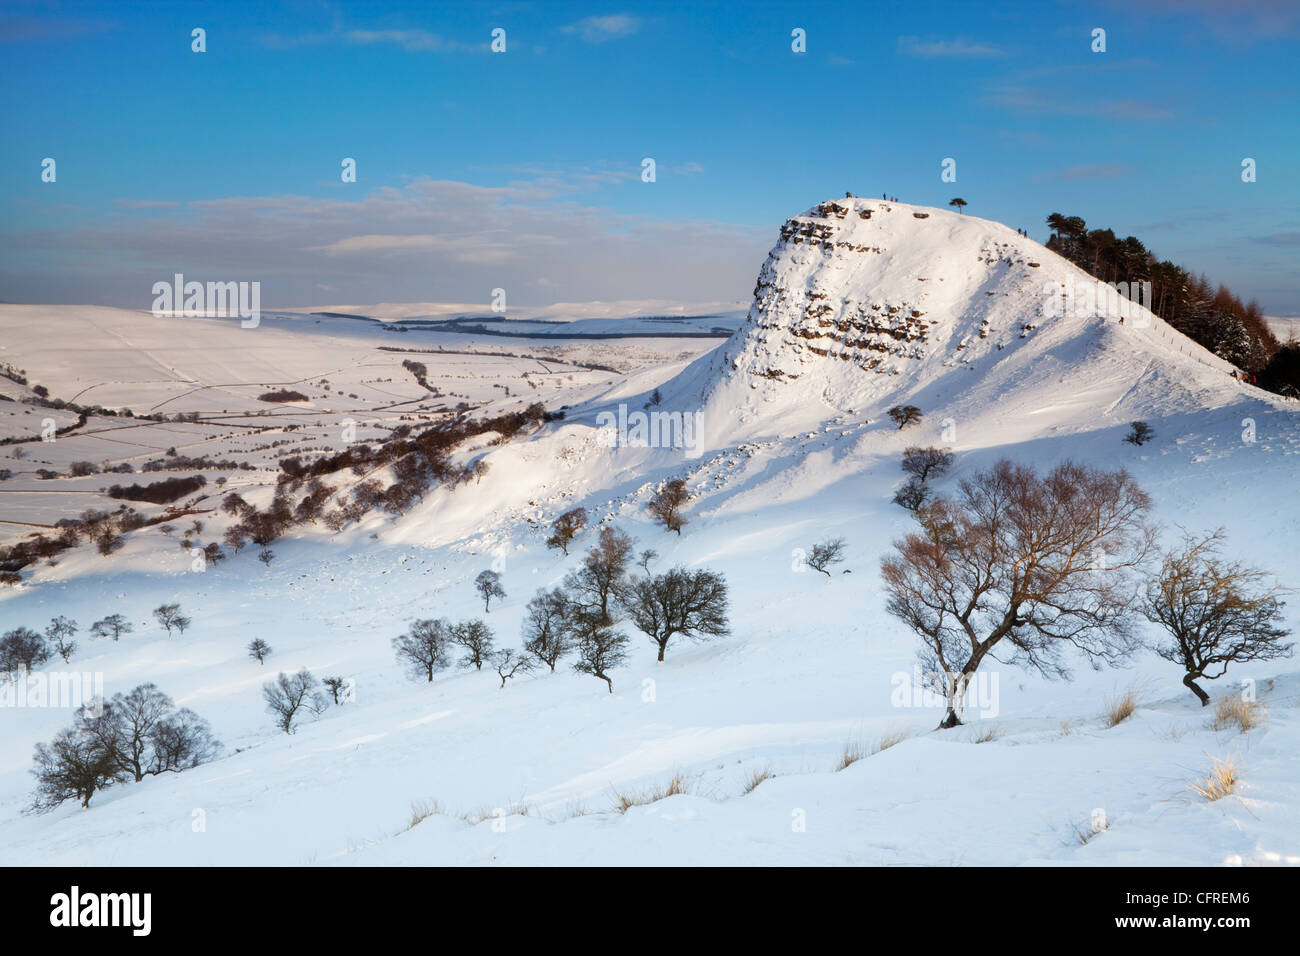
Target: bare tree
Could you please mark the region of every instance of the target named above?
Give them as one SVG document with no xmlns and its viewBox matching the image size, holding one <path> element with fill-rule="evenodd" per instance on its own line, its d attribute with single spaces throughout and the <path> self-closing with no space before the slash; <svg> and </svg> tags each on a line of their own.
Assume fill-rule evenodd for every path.
<svg viewBox="0 0 1300 956">
<path fill-rule="evenodd" d="M 66 664 L 78 646 L 72 637 L 78 630 L 76 622 L 64 616 L 60 615 L 52 619 L 45 632 L 46 637 Z"/>
<path fill-rule="evenodd" d="M 7 631 L 0 641 L 0 672 L 29 671 L 49 661 L 51 653 L 44 636 L 26 626 Z"/>
<path fill-rule="evenodd" d="M 644 549 L 639 556 L 638 564 L 646 574 L 651 574 L 649 564 L 659 557 L 658 552 L 652 549 Z"/>
<path fill-rule="evenodd" d="M 620 602 L 632 623 L 650 638 L 658 648 L 658 661 L 664 661 L 666 649 L 672 637 L 678 635 L 692 640 L 728 634 L 727 621 L 728 602 L 726 581 L 721 574 L 702 569 L 692 570 L 678 566 L 661 575 L 651 575 L 636 579 L 620 591 Z"/>
<path fill-rule="evenodd" d="M 891 407 L 887 413 L 891 420 L 898 426 L 898 430 L 921 421 L 924 416 L 918 406 L 910 405 Z"/>
<path fill-rule="evenodd" d="M 893 502 L 908 510 L 918 514 L 930 498 L 930 491 L 927 485 L 913 477 L 897 490 L 893 498 Z"/>
<path fill-rule="evenodd" d="M 450 666 L 450 627 L 444 619 L 422 619 L 413 623 L 407 633 L 396 638 L 391 641 L 398 660 L 406 664 L 413 677 L 423 676 L 431 683 L 435 673 Z"/>
<path fill-rule="evenodd" d="M 50 745 L 37 745 L 33 773 L 39 782 L 31 809 L 38 811 L 51 810 L 66 800 L 76 798 L 84 808 L 96 792 L 118 782 L 189 769 L 210 760 L 222 749 L 205 720 L 186 708 L 176 709 L 171 699 L 152 684 L 143 684 L 126 694 L 117 694 L 99 709 L 85 708 L 79 712 L 75 725 L 59 733 Z"/>
<path fill-rule="evenodd" d="M 129 695 L 119 694 L 105 704 L 97 718 L 83 713 L 81 727 L 95 738 L 108 755 L 119 773 L 138 782 L 143 779 L 150 764 L 148 754 L 150 737 L 154 728 L 173 708 L 173 701 L 151 683 L 137 686 Z"/>
<path fill-rule="evenodd" d="M 567 556 L 567 548 L 574 538 L 588 525 L 588 515 L 585 508 L 579 507 L 565 512 L 558 516 L 553 524 L 552 534 L 546 541 L 547 548 L 558 548 Z"/>
<path fill-rule="evenodd" d="M 220 749 L 222 745 L 213 737 L 208 723 L 188 708 L 180 708 L 157 725 L 151 736 L 153 759 L 151 773 L 178 772 L 192 768 L 211 759 Z"/>
<path fill-rule="evenodd" d="M 903 538 L 882 565 L 888 610 L 914 631 L 923 642 L 922 662 L 942 683 L 948 709 L 940 727 L 957 726 L 967 682 L 1005 640 L 1010 662 L 1025 665 L 1051 678 L 1069 675 L 1061 654 L 1066 646 L 1077 648 L 1094 664 L 1119 662 L 1135 648 L 1131 607 L 1138 590 L 1134 576 L 1152 549 L 1155 532 L 1147 522 L 1150 500 L 1126 471 L 1108 472 L 1066 461 L 1042 479 L 1031 469 L 1003 460 L 991 469 L 961 483 L 957 499 L 938 499 L 918 515 L 922 529 Z"/>
<path fill-rule="evenodd" d="M 350 684 L 349 679 L 342 676 L 329 676 L 322 678 L 322 683 L 330 692 L 334 704 L 339 705 L 350 697 Z"/>
<path fill-rule="evenodd" d="M 161 605 L 153 611 L 153 615 L 166 630 L 169 637 L 173 629 L 179 630 L 183 636 L 184 631 L 191 623 L 191 619 L 182 614 L 178 603 Z"/>
<path fill-rule="evenodd" d="M 248 543 L 247 531 L 239 524 L 229 527 L 224 534 L 223 539 L 228 547 L 236 554 Z"/>
<path fill-rule="evenodd" d="M 524 652 L 513 649 L 503 649 L 493 653 L 492 661 L 501 680 L 501 687 L 504 688 L 506 681 L 513 678 L 518 673 L 525 673 L 534 670 L 538 665 L 537 659 L 526 655 Z"/>
<path fill-rule="evenodd" d="M 153 684 L 147 683 L 136 687 L 128 694 L 117 694 L 104 704 L 98 716 L 83 711 L 83 725 L 99 742 L 124 777 L 140 781 L 146 776 L 189 769 L 208 761 L 220 751 L 220 744 L 213 736 L 208 723 L 186 708 L 177 709 L 172 699 Z"/>
<path fill-rule="evenodd" d="M 500 582 L 501 577 L 498 572 L 490 570 L 484 570 L 475 578 L 475 588 L 485 600 L 485 613 L 490 613 L 490 602 L 493 597 L 503 598 L 507 596 Z"/>
<path fill-rule="evenodd" d="M 557 661 L 572 649 L 566 618 L 569 607 L 569 600 L 563 591 L 557 588 L 549 592 L 541 588 L 527 605 L 523 625 L 524 648 L 554 672 Z"/>
<path fill-rule="evenodd" d="M 606 682 L 611 694 L 613 689 L 612 679 L 607 671 L 625 662 L 627 637 L 606 624 L 600 614 L 580 609 L 568 619 L 569 631 L 573 638 L 578 652 L 578 660 L 573 666 L 576 671 L 588 674 Z"/>
<path fill-rule="evenodd" d="M 955 458 L 952 452 L 936 447 L 921 447 L 913 446 L 905 449 L 901 462 L 902 470 L 922 483 L 927 482 L 932 475 L 941 476 L 951 468 Z"/>
<path fill-rule="evenodd" d="M 1281 599 L 1288 589 L 1266 583 L 1266 572 L 1221 558 L 1219 549 L 1225 536 L 1222 528 L 1201 539 L 1185 534 L 1182 546 L 1165 553 L 1158 577 L 1149 582 L 1142 610 L 1147 619 L 1165 629 L 1172 641 L 1154 648 L 1159 655 L 1186 670 L 1182 682 L 1206 706 L 1210 696 L 1196 683 L 1197 679 L 1212 680 L 1222 676 L 1230 663 L 1277 659 L 1289 655 L 1294 644 L 1282 642 L 1291 633 L 1280 625 L 1284 603 Z"/>
<path fill-rule="evenodd" d="M 647 507 L 648 512 L 667 529 L 680 535 L 682 528 L 687 522 L 681 513 L 683 506 L 691 499 L 683 479 L 673 479 L 666 483 L 653 497 Z"/>
<path fill-rule="evenodd" d="M 598 614 L 605 625 L 614 624 L 612 598 L 626 576 L 634 542 L 629 535 L 611 526 L 604 526 L 600 531 L 597 545 L 589 550 L 584 558 L 582 566 L 566 576 L 564 583 L 573 603 L 581 608 Z"/>
<path fill-rule="evenodd" d="M 277 726 L 286 733 L 292 734 L 300 714 L 304 712 L 317 715 L 327 707 L 327 701 L 318 689 L 318 683 L 310 671 L 305 668 L 292 676 L 281 672 L 274 681 L 263 684 L 263 695 L 269 709 L 276 718 Z"/>
<path fill-rule="evenodd" d="M 34 755 L 35 766 L 32 771 L 38 782 L 31 809 L 36 812 L 45 812 L 54 809 L 67 800 L 76 799 L 82 807 L 87 807 L 94 794 L 121 780 L 121 774 L 110 756 L 93 736 L 79 726 L 61 731 L 49 745 L 37 744 Z"/>
<path fill-rule="evenodd" d="M 265 658 L 272 653 L 272 649 L 268 643 L 260 638 L 254 638 L 247 646 L 248 653 L 250 658 L 255 660 L 260 664 L 264 664 Z"/>
<path fill-rule="evenodd" d="M 450 630 L 450 641 L 465 650 L 465 655 L 461 662 L 462 667 L 474 666 L 477 670 L 481 670 L 483 663 L 491 658 L 494 650 L 494 639 L 492 631 L 481 620 L 467 620 L 453 625 Z"/>
<path fill-rule="evenodd" d="M 93 623 L 89 632 L 96 638 L 110 637 L 115 641 L 119 640 L 120 636 L 125 633 L 133 632 L 133 626 L 121 613 L 115 613 Z"/>
<path fill-rule="evenodd" d="M 273 550 L 269 548 L 263 547 L 258 554 L 258 560 L 268 567 L 275 558 L 275 554 Z"/>
<path fill-rule="evenodd" d="M 832 576 L 827 568 L 843 562 L 843 554 L 845 546 L 845 538 L 836 538 L 821 542 L 813 545 L 807 555 L 806 562 L 809 566 L 831 578 Z"/>
<path fill-rule="evenodd" d="M 111 528 L 106 528 L 94 537 L 97 550 L 102 556 L 109 556 L 124 547 L 125 539 L 122 535 Z"/>
</svg>

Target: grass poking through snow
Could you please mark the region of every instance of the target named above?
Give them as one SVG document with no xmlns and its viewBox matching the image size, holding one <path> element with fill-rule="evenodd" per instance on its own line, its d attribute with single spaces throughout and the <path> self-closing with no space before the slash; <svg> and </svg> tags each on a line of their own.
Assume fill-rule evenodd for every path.
<svg viewBox="0 0 1300 956">
<path fill-rule="evenodd" d="M 753 771 L 746 782 L 743 790 L 744 794 L 749 794 L 759 786 L 765 780 L 772 779 L 775 775 L 770 768 L 765 767 L 761 769 Z"/>
<path fill-rule="evenodd" d="M 1138 703 L 1138 695 L 1136 690 L 1130 689 L 1117 697 L 1108 700 L 1106 704 L 1105 719 L 1108 728 L 1113 728 L 1129 718 L 1135 713 Z"/>
<path fill-rule="evenodd" d="M 979 744 L 990 742 L 997 739 L 1001 733 L 1001 728 L 996 725 L 990 724 L 977 732 L 973 740 L 974 743 Z"/>
<path fill-rule="evenodd" d="M 1212 758 L 1212 769 L 1203 781 L 1194 782 L 1191 786 L 1192 791 L 1209 801 L 1215 801 L 1234 793 L 1240 780 L 1240 771 L 1235 757 L 1222 758 Z"/>
<path fill-rule="evenodd" d="M 689 793 L 689 780 L 679 771 L 664 785 L 637 792 L 620 793 L 616 791 L 614 795 L 614 804 L 613 808 L 616 812 L 625 813 L 633 807 L 647 805 L 664 799 L 671 796 Z"/>
<path fill-rule="evenodd" d="M 443 809 L 437 801 L 414 801 L 411 806 L 411 815 L 406 830 L 411 829 L 429 817 L 443 814 Z"/>
<path fill-rule="evenodd" d="M 1245 733 L 1262 725 L 1266 718 L 1265 708 L 1256 701 L 1246 701 L 1239 697 L 1225 697 L 1220 699 L 1216 705 L 1214 718 L 1211 723 L 1212 730 L 1220 731 L 1235 727 L 1241 733 Z"/>
<path fill-rule="evenodd" d="M 1109 823 L 1104 814 L 1094 811 L 1088 820 L 1070 824 L 1073 835 L 1072 841 L 1081 846 L 1087 845 L 1093 838 L 1109 829 Z"/>
<path fill-rule="evenodd" d="M 846 743 L 836 767 L 836 771 L 841 771 L 852 765 L 868 755 L 860 740 L 852 739 Z"/>
</svg>

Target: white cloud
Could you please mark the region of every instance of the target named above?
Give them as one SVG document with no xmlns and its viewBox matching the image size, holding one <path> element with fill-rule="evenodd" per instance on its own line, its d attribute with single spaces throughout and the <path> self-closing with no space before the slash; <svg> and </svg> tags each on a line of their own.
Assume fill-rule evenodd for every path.
<svg viewBox="0 0 1300 956">
<path fill-rule="evenodd" d="M 152 283 L 180 271 L 197 279 L 260 280 L 264 306 L 324 304 L 335 301 L 488 301 L 493 287 L 517 288 L 519 305 L 565 300 L 659 298 L 707 301 L 744 299 L 772 241 L 772 231 L 694 219 L 666 219 L 618 214 L 577 201 L 559 173 L 546 180 L 523 177 L 502 187 L 423 178 L 401 187 L 382 187 L 354 199 L 289 196 L 241 196 L 190 202 L 180 209 L 80 221 L 77 229 L 43 228 L 11 237 L 44 266 L 12 277 L 10 298 L 44 301 L 79 300 L 135 307 L 147 306 Z M 337 290 L 322 298 L 321 282 Z M 520 298 L 532 289 L 532 302 Z"/>
<path fill-rule="evenodd" d="M 632 35 L 639 31 L 642 21 L 638 18 L 625 14 L 587 17 L 563 28 L 564 32 L 578 35 L 585 41 L 591 43 L 600 43 Z"/>
<path fill-rule="evenodd" d="M 914 36 L 900 36 L 898 40 L 898 51 L 904 55 L 925 58 L 992 58 L 1006 55 L 1006 51 L 994 45 L 961 39 L 923 41 Z"/>
<path fill-rule="evenodd" d="M 442 37 L 424 30 L 353 30 L 343 33 L 343 39 L 347 42 L 359 45 L 371 45 L 392 44 L 410 52 L 435 52 L 448 49 L 450 45 Z"/>
<path fill-rule="evenodd" d="M 337 28 L 331 31 L 293 35 L 272 34 L 259 37 L 259 42 L 267 48 L 282 50 L 331 43 L 341 43 L 356 46 L 395 46 L 407 52 L 456 52 L 469 51 L 486 52 L 488 43 L 470 44 L 448 39 L 424 29 L 385 29 L 381 30 L 359 29 L 342 30 Z"/>
<path fill-rule="evenodd" d="M 321 251 L 328 255 L 346 255 L 369 252 L 385 251 L 426 250 L 435 246 L 435 237 L 431 235 L 383 235 L 372 234 L 344 238 L 323 246 L 308 247 L 315 251 Z"/>
<path fill-rule="evenodd" d="M 118 199 L 113 202 L 120 208 L 135 210 L 145 210 L 169 208 L 175 208 L 179 206 L 179 203 L 175 201 L 155 200 L 146 200 Z"/>
</svg>

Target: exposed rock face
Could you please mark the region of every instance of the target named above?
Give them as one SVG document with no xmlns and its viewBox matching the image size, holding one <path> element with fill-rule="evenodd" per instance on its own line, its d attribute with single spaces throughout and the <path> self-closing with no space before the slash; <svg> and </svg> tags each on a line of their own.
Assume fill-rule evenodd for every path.
<svg viewBox="0 0 1300 956">
<path fill-rule="evenodd" d="M 1101 312 L 1064 313 L 1048 306 L 1059 303 L 1066 288 L 1097 281 L 1032 239 L 1003 224 L 945 210 L 871 199 L 848 198 L 824 202 L 786 221 L 760 272 L 747 320 L 719 350 L 693 364 L 664 389 L 684 408 L 700 402 L 713 448 L 749 438 L 795 434 L 845 415 L 845 421 L 875 419 L 894 404 L 915 403 L 935 420 L 1009 414 L 1024 395 L 1028 416 L 1042 403 L 1030 383 L 1050 379 L 1053 397 L 1086 394 L 1102 367 L 1125 402 L 1136 406 L 1144 388 L 1128 393 L 1139 379 L 1167 383 L 1187 374 L 1173 366 L 1211 369 L 1216 380 L 1231 369 L 1138 306 L 1127 326 Z"/>
<path fill-rule="evenodd" d="M 897 374 L 902 362 L 924 359 L 934 349 L 936 324 L 953 325 L 950 289 L 934 293 L 928 284 L 964 279 L 975 263 L 985 266 L 983 281 L 1009 279 L 1008 269 L 1015 268 L 1018 278 L 1028 279 L 1028 259 L 1014 241 L 1031 243 L 1001 226 L 1014 240 L 1003 241 L 986 234 L 967 248 L 964 267 L 955 275 L 949 266 L 957 261 L 943 212 L 931 223 L 931 215 L 894 202 L 850 199 L 822 203 L 782 225 L 779 241 L 762 266 L 747 323 L 732 343 L 739 345 L 732 368 L 763 379 L 790 381 L 808 373 L 810 361 L 830 358 L 866 372 Z M 928 260 L 921 275 L 909 264 L 916 246 L 925 248 Z M 986 305 L 973 332 L 986 339 L 990 324 Z"/>
</svg>

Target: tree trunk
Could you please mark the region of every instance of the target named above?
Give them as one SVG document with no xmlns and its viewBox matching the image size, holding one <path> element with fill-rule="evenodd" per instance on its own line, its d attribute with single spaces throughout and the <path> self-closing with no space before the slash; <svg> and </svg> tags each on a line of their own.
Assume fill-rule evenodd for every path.
<svg viewBox="0 0 1300 956">
<path fill-rule="evenodd" d="M 1208 706 L 1210 699 L 1207 693 L 1195 683 L 1194 678 L 1201 675 L 1188 673 L 1183 677 L 1182 681 L 1197 697 L 1203 707 Z"/>
<path fill-rule="evenodd" d="M 606 681 L 609 689 L 609 693 L 612 694 L 612 679 L 607 676 L 602 674 L 600 677 Z"/>
<path fill-rule="evenodd" d="M 982 650 L 977 657 L 973 656 L 955 677 L 950 674 L 946 675 L 948 685 L 946 690 L 947 704 L 947 712 L 938 729 L 947 729 L 964 724 L 957 714 L 970 682 L 973 677 L 983 656 Z"/>
<path fill-rule="evenodd" d="M 663 662 L 665 659 L 666 641 L 658 643 L 658 656 L 657 658 L 658 662 Z"/>
</svg>

